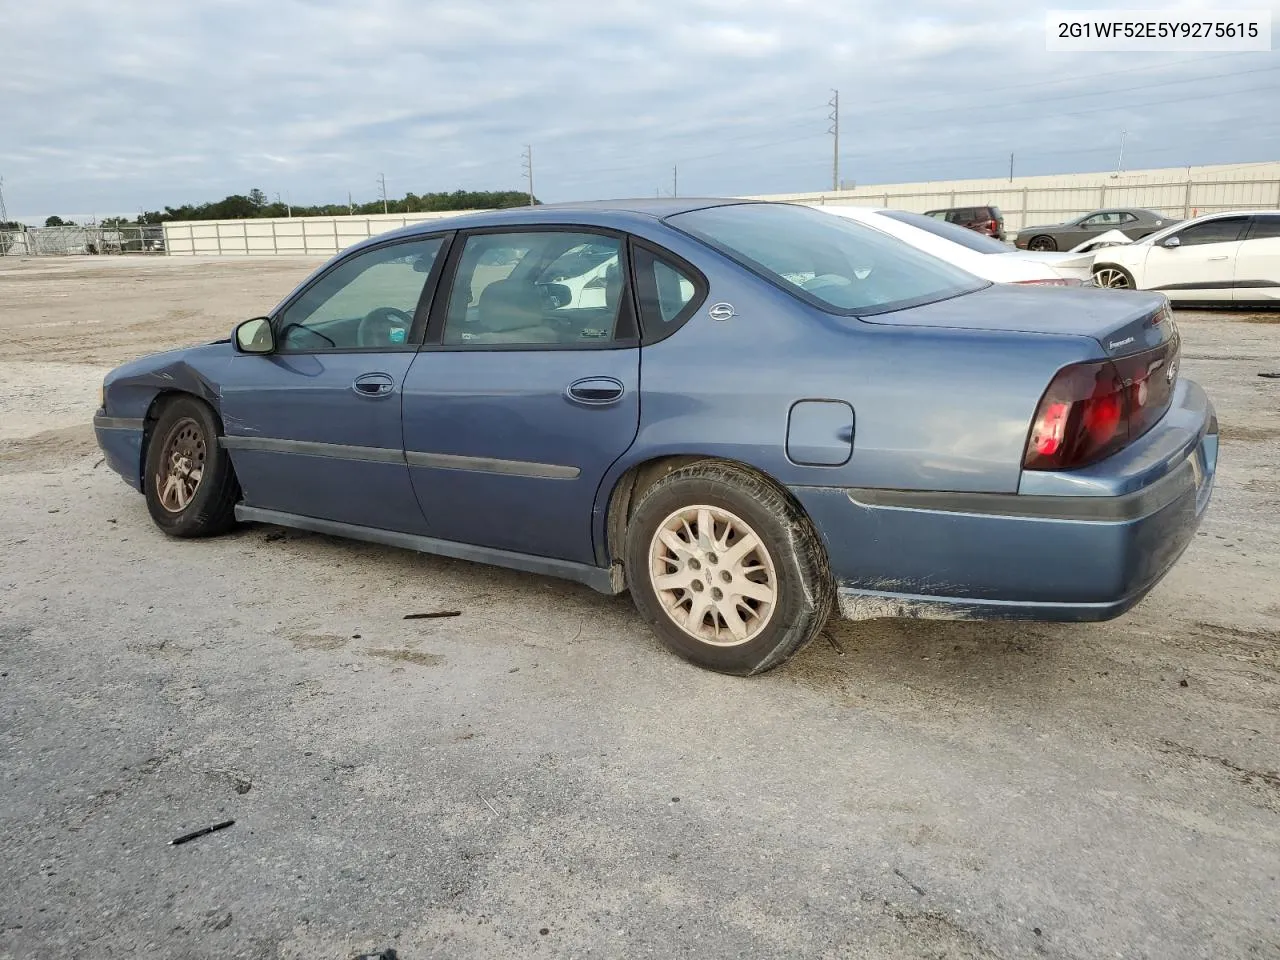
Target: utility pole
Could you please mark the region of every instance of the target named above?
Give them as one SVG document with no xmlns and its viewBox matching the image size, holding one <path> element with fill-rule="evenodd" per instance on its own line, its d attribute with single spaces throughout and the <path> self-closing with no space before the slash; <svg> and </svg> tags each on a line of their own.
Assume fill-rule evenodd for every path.
<svg viewBox="0 0 1280 960">
<path fill-rule="evenodd" d="M 291 204 L 286 201 L 282 201 L 280 193 L 277 190 L 276 199 L 277 204 L 283 203 L 286 207 L 286 213 L 288 218 L 291 218 Z"/>
<path fill-rule="evenodd" d="M 673 179 L 672 196 L 673 198 L 678 196 L 678 164 L 673 166 Z"/>
<path fill-rule="evenodd" d="M 523 157 L 522 164 L 528 184 L 529 204 L 531 207 L 535 205 L 532 151 L 531 145 L 526 145 Z"/>
<path fill-rule="evenodd" d="M 1013 182 L 1014 176 L 1014 154 L 1012 151 L 1010 155 L 1009 176 L 1009 182 Z"/>
<path fill-rule="evenodd" d="M 380 173 L 378 180 L 380 187 L 380 192 L 382 197 L 384 209 L 384 215 L 388 213 L 388 207 L 386 186 L 385 175 Z"/>
<path fill-rule="evenodd" d="M 1127 130 L 1122 130 L 1122 136 L 1120 146 L 1119 155 L 1117 163 L 1117 175 L 1121 173 L 1123 169 L 1123 155 L 1125 143 L 1127 136 Z"/>
<path fill-rule="evenodd" d="M 833 190 L 838 192 L 840 188 L 839 179 L 839 95 L 838 90 L 832 89 L 833 96 L 827 105 L 832 109 L 828 119 L 833 123 L 827 132 L 833 135 Z"/>
<path fill-rule="evenodd" d="M 348 201 L 349 215 L 354 215 L 354 209 L 351 192 L 348 190 Z"/>
</svg>

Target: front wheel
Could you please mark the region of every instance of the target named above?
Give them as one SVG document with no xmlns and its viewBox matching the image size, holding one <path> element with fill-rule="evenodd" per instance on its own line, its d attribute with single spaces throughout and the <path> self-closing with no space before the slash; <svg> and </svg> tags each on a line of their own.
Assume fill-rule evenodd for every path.
<svg viewBox="0 0 1280 960">
<path fill-rule="evenodd" d="M 1032 238 L 1028 244 L 1028 249 L 1032 251 L 1043 252 L 1048 252 L 1057 251 L 1058 247 L 1056 240 L 1050 236 L 1041 235 Z"/>
<path fill-rule="evenodd" d="M 678 468 L 651 487 L 641 499 L 628 526 L 625 563 L 629 588 L 636 606 L 662 640 L 675 653 L 706 668 L 734 675 L 753 675 L 780 665 L 816 636 L 831 613 L 835 593 L 823 546 L 808 519 L 773 485 L 757 475 L 731 464 L 709 461 Z"/>
<path fill-rule="evenodd" d="M 1117 266 L 1107 265 L 1098 267 L 1094 271 L 1094 277 L 1098 286 L 1113 289 L 1135 289 L 1134 277 L 1126 270 Z"/>
<path fill-rule="evenodd" d="M 219 426 L 210 408 L 192 396 L 183 396 L 170 401 L 161 411 L 152 433 L 147 450 L 144 490 L 150 515 L 164 533 L 177 537 L 209 536 L 224 532 L 234 525 L 234 506 L 239 496 L 239 489 L 227 452 L 218 445 Z"/>
</svg>

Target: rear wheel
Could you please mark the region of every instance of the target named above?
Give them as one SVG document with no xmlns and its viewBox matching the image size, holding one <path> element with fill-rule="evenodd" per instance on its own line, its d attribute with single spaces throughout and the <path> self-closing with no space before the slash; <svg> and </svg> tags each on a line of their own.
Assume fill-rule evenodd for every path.
<svg viewBox="0 0 1280 960">
<path fill-rule="evenodd" d="M 161 411 L 148 444 L 144 486 L 148 509 L 154 521 L 166 534 L 177 537 L 209 536 L 224 532 L 234 524 L 234 505 L 239 496 L 239 489 L 227 453 L 218 444 L 219 429 L 216 419 L 207 405 L 191 396 L 182 396 L 170 401 Z"/>
<path fill-rule="evenodd" d="M 1094 277 L 1098 286 L 1114 289 L 1135 289 L 1134 277 L 1124 268 L 1112 265 L 1106 265 L 1095 268 Z"/>
<path fill-rule="evenodd" d="M 758 674 L 782 663 L 815 637 L 831 613 L 834 590 L 823 547 L 808 519 L 774 485 L 747 470 L 708 460 L 673 471 L 644 493 L 629 523 L 626 544 L 627 581 L 638 609 L 669 648 L 692 662 L 719 672 L 741 675 Z"/>
<path fill-rule="evenodd" d="M 1056 241 L 1053 237 L 1045 235 L 1041 235 L 1032 238 L 1028 244 L 1028 249 L 1034 251 L 1055 251 L 1059 248 Z"/>
</svg>

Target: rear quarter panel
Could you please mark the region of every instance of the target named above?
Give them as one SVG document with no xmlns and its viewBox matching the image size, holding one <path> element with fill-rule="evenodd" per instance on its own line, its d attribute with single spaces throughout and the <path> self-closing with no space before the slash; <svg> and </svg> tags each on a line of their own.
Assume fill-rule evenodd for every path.
<svg viewBox="0 0 1280 960">
<path fill-rule="evenodd" d="M 596 532 L 601 544 L 610 493 L 625 470 L 654 458 L 685 454 L 721 457 L 750 465 L 788 486 L 866 487 L 1011 493 L 1017 491 L 1026 434 L 1042 393 L 1060 366 L 1100 356 L 1099 344 L 1089 337 L 891 326 L 824 314 L 696 242 L 658 227 L 650 238 L 701 267 L 711 291 L 696 315 L 671 337 L 641 349 L 641 420 L 635 443 L 605 476 L 596 504 Z M 842 400 L 854 408 L 852 455 L 841 465 L 816 466 L 793 463 L 786 454 L 787 419 L 794 403 L 809 399 Z M 727 321 L 711 320 L 707 308 L 722 301 L 732 305 L 736 314 Z"/>
</svg>

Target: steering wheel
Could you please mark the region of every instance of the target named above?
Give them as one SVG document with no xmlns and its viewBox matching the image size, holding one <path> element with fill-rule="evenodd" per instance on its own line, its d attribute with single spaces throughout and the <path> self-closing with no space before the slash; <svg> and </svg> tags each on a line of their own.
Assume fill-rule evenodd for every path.
<svg viewBox="0 0 1280 960">
<path fill-rule="evenodd" d="M 405 344 L 413 320 L 412 316 L 401 309 L 389 307 L 379 307 L 369 312 L 359 323 L 357 330 L 357 342 L 360 347 L 379 347 Z"/>
</svg>

